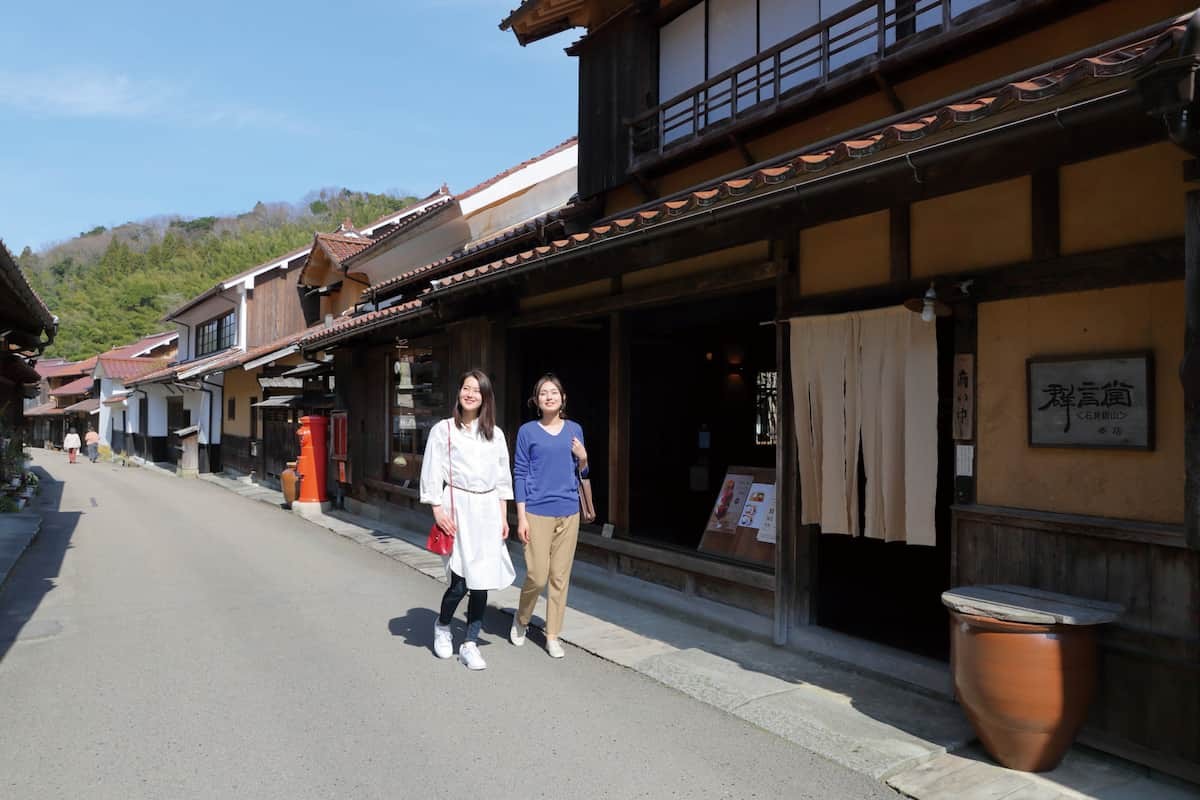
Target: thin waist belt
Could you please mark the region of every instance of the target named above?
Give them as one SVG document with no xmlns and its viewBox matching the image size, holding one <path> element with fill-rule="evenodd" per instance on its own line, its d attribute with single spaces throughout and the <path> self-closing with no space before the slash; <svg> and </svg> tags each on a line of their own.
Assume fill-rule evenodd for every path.
<svg viewBox="0 0 1200 800">
<path fill-rule="evenodd" d="M 493 487 L 485 490 L 473 490 L 450 484 L 451 488 L 455 490 L 480 495 L 491 493 L 497 490 Z"/>
</svg>

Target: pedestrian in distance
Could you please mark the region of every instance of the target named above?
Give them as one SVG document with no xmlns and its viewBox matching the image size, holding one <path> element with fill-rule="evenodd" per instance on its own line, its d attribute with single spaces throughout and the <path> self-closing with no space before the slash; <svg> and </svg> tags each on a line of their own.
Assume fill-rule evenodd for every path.
<svg viewBox="0 0 1200 800">
<path fill-rule="evenodd" d="M 514 497 L 507 445 L 503 432 L 495 424 L 495 400 L 491 382 L 482 371 L 476 369 L 463 374 L 451 418 L 438 422 L 430 431 L 422 464 L 420 487 L 421 502 L 431 506 L 437 527 L 454 538 L 447 564 L 449 585 L 443 596 L 439 615 L 434 626 L 434 653 L 441 659 L 454 655 L 451 620 L 464 595 L 469 592 L 466 637 L 458 652 L 460 662 L 472 670 L 482 670 L 488 666 L 477 648 L 489 590 L 500 590 L 514 583 L 515 572 L 504 541 L 508 538 L 507 503 Z"/>
<path fill-rule="evenodd" d="M 569 580 L 578 538 L 580 519 L 580 479 L 588 477 L 588 458 L 581 425 L 566 418 L 566 394 L 560 379 L 548 373 L 537 381 L 529 403 L 538 412 L 538 419 L 526 423 L 519 429 L 514 454 L 514 479 L 518 521 L 518 538 L 523 542 L 527 573 L 510 633 L 510 641 L 517 646 L 523 645 L 537 599 L 547 584 L 546 650 L 551 657 L 562 658 L 565 654 L 559 639 L 565 612 Z"/>
<path fill-rule="evenodd" d="M 98 451 L 99 435 L 90 424 L 84 438 L 84 442 L 86 446 L 89 459 L 91 463 L 96 463 L 98 456 Z"/>
<path fill-rule="evenodd" d="M 81 445 L 80 438 L 75 428 L 71 426 L 64 438 L 63 445 L 63 449 L 67 451 L 69 463 L 76 464 L 77 455 Z"/>
</svg>

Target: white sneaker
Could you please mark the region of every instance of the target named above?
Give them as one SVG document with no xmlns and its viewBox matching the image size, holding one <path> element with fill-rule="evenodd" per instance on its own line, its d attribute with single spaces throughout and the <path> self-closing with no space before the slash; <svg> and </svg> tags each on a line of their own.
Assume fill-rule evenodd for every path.
<svg viewBox="0 0 1200 800">
<path fill-rule="evenodd" d="M 548 638 L 546 641 L 546 652 L 553 658 L 563 658 L 566 652 L 557 638 Z"/>
<path fill-rule="evenodd" d="M 475 670 L 481 670 L 486 669 L 487 665 L 485 661 L 479 652 L 477 643 L 469 641 L 463 643 L 459 649 L 459 661 L 465 665 L 468 669 Z"/>
<path fill-rule="evenodd" d="M 526 637 L 527 625 L 520 624 L 516 616 L 514 615 L 512 626 L 510 630 L 509 638 L 511 643 L 516 646 L 521 646 L 525 643 Z"/>
<path fill-rule="evenodd" d="M 452 634 L 450 626 L 443 626 L 435 621 L 434 626 L 434 643 L 433 647 L 436 657 L 443 659 L 450 658 L 454 653 Z"/>
</svg>

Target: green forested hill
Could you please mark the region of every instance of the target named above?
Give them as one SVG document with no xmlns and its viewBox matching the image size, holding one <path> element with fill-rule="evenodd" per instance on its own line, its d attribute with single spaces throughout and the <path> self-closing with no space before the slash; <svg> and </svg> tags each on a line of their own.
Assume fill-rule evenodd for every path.
<svg viewBox="0 0 1200 800">
<path fill-rule="evenodd" d="M 38 254 L 26 249 L 18 259 L 36 290 L 60 321 L 58 337 L 45 354 L 77 360 L 170 327 L 159 321 L 165 313 L 221 280 L 310 243 L 315 231 L 331 231 L 347 217 L 358 227 L 413 202 L 416 198 L 323 189 L 298 209 L 288 204 L 259 204 L 250 212 L 234 217 L 206 217 L 190 220 L 166 217 L 124 225 L 110 230 L 99 227 Z"/>
</svg>

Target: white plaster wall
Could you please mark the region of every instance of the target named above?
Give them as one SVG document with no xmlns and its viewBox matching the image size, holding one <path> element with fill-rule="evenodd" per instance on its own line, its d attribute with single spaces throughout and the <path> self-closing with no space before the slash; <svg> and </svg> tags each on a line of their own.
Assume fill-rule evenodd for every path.
<svg viewBox="0 0 1200 800">
<path fill-rule="evenodd" d="M 148 413 L 149 417 L 147 431 L 147 436 L 158 437 L 163 437 L 167 435 L 167 411 L 166 404 L 167 390 L 156 384 L 150 384 L 145 387 L 148 400 Z"/>
<path fill-rule="evenodd" d="M 97 431 L 101 438 L 101 442 L 107 444 L 111 443 L 111 416 L 112 412 L 109 406 L 103 402 L 111 397 L 114 390 L 114 386 L 119 387 L 113 380 L 103 377 L 100 381 L 100 394 L 101 404 L 99 410 Z"/>
<path fill-rule="evenodd" d="M 577 191 L 577 168 L 572 160 L 563 171 L 546 177 L 538 183 L 493 205 L 480 209 L 467 217 L 472 242 L 484 240 L 516 225 L 529 221 L 564 205 Z"/>
<path fill-rule="evenodd" d="M 455 249 L 470 240 L 470 229 L 461 216 L 457 216 L 429 229 L 422 229 L 389 248 L 378 256 L 353 264 L 353 270 L 363 272 L 371 283 L 376 283 L 441 259 L 450 254 Z"/>
<path fill-rule="evenodd" d="M 245 341 L 243 320 L 245 313 L 238 313 L 245 299 L 238 296 L 241 284 L 237 284 L 234 289 L 222 292 L 179 315 L 173 322 L 179 327 L 180 338 L 178 361 L 186 361 L 194 357 L 196 328 L 198 324 L 234 311 L 239 340 L 235 345 Z"/>
</svg>

